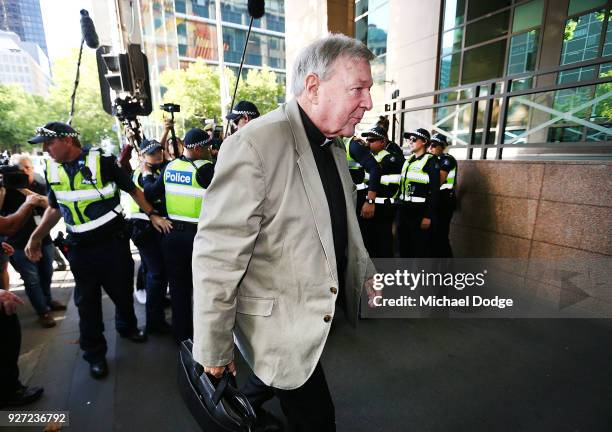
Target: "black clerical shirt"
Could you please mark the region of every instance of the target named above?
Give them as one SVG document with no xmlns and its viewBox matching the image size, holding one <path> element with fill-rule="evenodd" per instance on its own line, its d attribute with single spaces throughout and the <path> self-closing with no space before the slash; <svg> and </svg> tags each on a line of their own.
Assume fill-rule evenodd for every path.
<svg viewBox="0 0 612 432">
<path fill-rule="evenodd" d="M 341 181 L 329 144 L 324 135 L 314 124 L 300 106 L 300 113 L 307 137 L 310 143 L 315 161 L 326 197 L 330 213 L 331 224 L 340 289 L 344 287 L 344 279 L 347 261 L 347 246 L 348 242 L 347 221 L 347 213 L 345 199 Z"/>
</svg>

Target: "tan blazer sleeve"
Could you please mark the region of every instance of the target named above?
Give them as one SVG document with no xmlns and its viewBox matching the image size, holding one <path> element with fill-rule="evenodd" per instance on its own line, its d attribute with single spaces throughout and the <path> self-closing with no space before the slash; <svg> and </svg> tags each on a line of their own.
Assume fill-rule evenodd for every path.
<svg viewBox="0 0 612 432">
<path fill-rule="evenodd" d="M 215 175 L 205 195 L 194 245 L 192 260 L 193 278 L 194 336 L 193 355 L 195 360 L 206 366 L 220 366 L 228 364 L 233 358 L 233 331 L 236 314 L 236 297 L 239 284 L 248 266 L 263 217 L 263 204 L 266 191 L 262 161 L 259 155 L 246 139 L 237 134 L 224 142 L 215 169 Z"/>
</svg>

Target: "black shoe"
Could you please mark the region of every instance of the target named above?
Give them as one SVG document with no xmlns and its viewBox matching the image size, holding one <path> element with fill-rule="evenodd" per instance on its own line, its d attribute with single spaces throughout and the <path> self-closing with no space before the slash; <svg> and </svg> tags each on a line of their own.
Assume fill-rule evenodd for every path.
<svg viewBox="0 0 612 432">
<path fill-rule="evenodd" d="M 101 379 L 107 376 L 108 374 L 108 366 L 106 361 L 104 358 L 104 360 L 97 362 L 91 363 L 90 366 L 90 375 L 95 379 Z"/>
<path fill-rule="evenodd" d="M 163 323 L 151 325 L 147 325 L 146 329 L 146 333 L 149 334 L 168 334 L 172 332 L 172 328 L 171 325 L 164 321 Z"/>
<path fill-rule="evenodd" d="M 253 432 L 282 432 L 284 429 L 284 423 L 279 419 L 271 413 L 259 407 L 256 411 L 257 420 L 253 428 Z"/>
<path fill-rule="evenodd" d="M 32 386 L 30 387 L 24 386 L 20 384 L 18 388 L 13 395 L 9 396 L 7 399 L 0 401 L 0 406 L 21 406 L 29 404 L 39 399 L 42 395 L 45 390 L 41 387 L 36 387 Z"/>
<path fill-rule="evenodd" d="M 145 330 L 135 329 L 131 331 L 118 331 L 119 335 L 123 338 L 129 339 L 133 342 L 138 343 L 142 343 L 146 341 L 147 340 L 147 336 Z"/>
</svg>

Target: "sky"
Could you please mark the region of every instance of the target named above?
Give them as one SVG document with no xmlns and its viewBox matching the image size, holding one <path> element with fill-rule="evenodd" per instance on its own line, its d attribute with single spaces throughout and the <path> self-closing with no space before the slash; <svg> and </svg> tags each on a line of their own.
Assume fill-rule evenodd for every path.
<svg viewBox="0 0 612 432">
<path fill-rule="evenodd" d="M 91 0 L 40 0 L 41 9 L 48 49 L 49 57 L 52 63 L 56 59 L 64 56 L 69 53 L 70 49 L 79 47 L 81 39 L 80 18 L 80 9 L 87 9 L 91 7 Z"/>
</svg>

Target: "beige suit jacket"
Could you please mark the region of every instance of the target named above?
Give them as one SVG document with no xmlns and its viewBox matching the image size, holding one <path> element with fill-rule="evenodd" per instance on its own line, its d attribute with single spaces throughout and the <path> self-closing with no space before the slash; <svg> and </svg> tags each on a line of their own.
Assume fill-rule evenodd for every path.
<svg viewBox="0 0 612 432">
<path fill-rule="evenodd" d="M 211 366 L 225 365 L 233 359 L 234 341 L 257 376 L 266 384 L 281 389 L 292 389 L 301 386 L 311 375 L 322 353 L 331 325 L 326 316 L 334 317 L 337 295 L 344 295 L 351 322 L 356 322 L 360 295 L 365 279 L 373 274 L 374 269 L 363 244 L 354 208 L 356 193 L 348 170 L 344 146 L 338 139 L 331 147 L 342 183 L 346 202 L 348 231 L 348 259 L 344 289 L 337 292 L 338 280 L 329 209 L 316 164 L 301 120 L 298 103 L 294 100 L 249 124 L 223 143 L 213 179 L 206 193 L 193 249 L 194 357 L 201 364 Z"/>
</svg>

